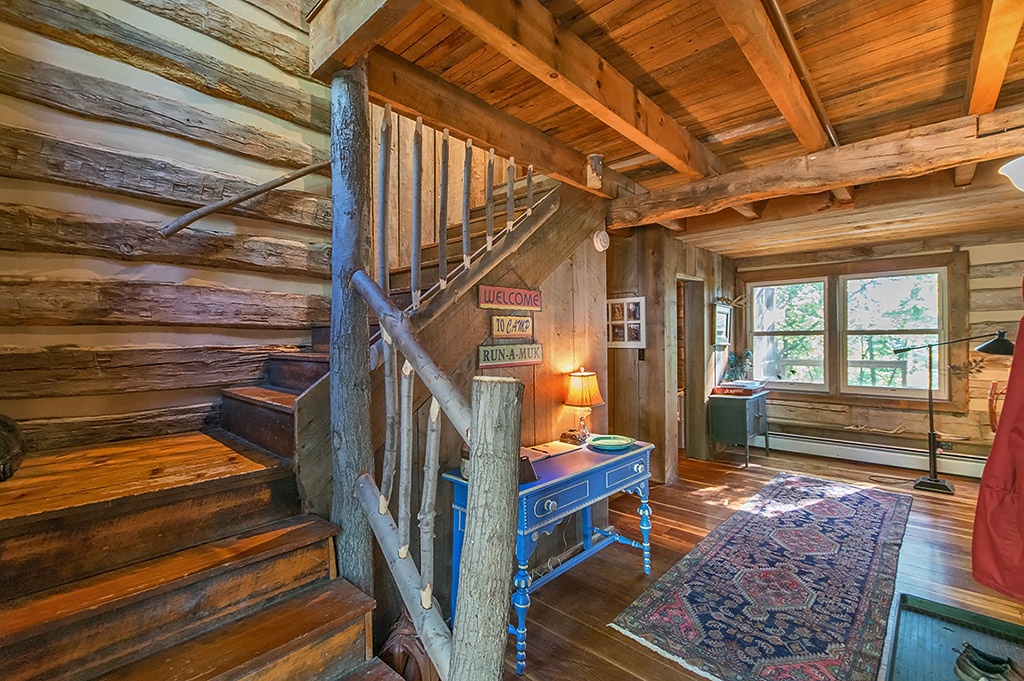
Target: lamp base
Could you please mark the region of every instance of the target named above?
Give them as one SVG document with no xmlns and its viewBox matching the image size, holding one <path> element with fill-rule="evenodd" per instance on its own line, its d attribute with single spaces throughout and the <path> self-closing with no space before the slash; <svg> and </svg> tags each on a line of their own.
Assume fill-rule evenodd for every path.
<svg viewBox="0 0 1024 681">
<path fill-rule="evenodd" d="M 914 488 L 926 491 L 954 495 L 954 487 L 952 483 L 946 480 L 933 478 L 926 476 L 922 476 L 915 481 Z"/>
</svg>

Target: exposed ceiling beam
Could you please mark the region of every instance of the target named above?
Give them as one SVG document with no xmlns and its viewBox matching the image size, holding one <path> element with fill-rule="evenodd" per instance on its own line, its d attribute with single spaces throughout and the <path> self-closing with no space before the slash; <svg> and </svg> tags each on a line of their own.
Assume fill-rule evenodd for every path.
<svg viewBox="0 0 1024 681">
<path fill-rule="evenodd" d="M 496 2 L 492 0 L 428 0 L 436 7 L 507 58 L 616 131 L 656 156 L 682 175 L 691 179 L 725 172 L 725 165 L 681 125 L 602 58 L 577 35 L 559 26 L 553 15 L 537 0 L 518 0 L 514 2 Z"/>
<path fill-rule="evenodd" d="M 965 104 L 965 114 L 985 114 L 994 110 L 1024 18 L 1024 0 L 983 0 L 978 28 L 972 53 Z M 954 169 L 954 184 L 960 187 L 971 183 L 976 169 L 974 163 Z"/>
<path fill-rule="evenodd" d="M 600 183 L 596 188 L 588 180 L 588 157 L 528 124 L 471 95 L 420 67 L 381 47 L 375 47 L 369 52 L 367 79 L 371 98 L 378 103 L 390 103 L 395 111 L 411 117 L 422 116 L 426 123 L 438 129 L 448 128 L 455 137 L 462 139 L 472 138 L 478 145 L 494 147 L 499 154 L 516 158 L 520 163 L 531 164 L 551 177 L 604 197 L 617 197 L 621 190 L 631 194 L 644 190 L 620 173 L 605 167 L 599 176 Z"/>
<path fill-rule="evenodd" d="M 309 52 L 310 72 L 314 78 L 327 81 L 336 70 L 351 66 L 421 4 L 420 0 L 322 0 L 313 6 L 307 18 L 309 26 Z"/>
<path fill-rule="evenodd" d="M 714 6 L 770 96 L 786 119 L 805 151 L 816 151 L 829 147 L 829 139 L 800 80 L 798 75 L 760 0 L 712 0 Z"/>
<path fill-rule="evenodd" d="M 713 4 L 771 98 L 785 118 L 805 151 L 814 152 L 838 144 L 821 103 L 812 85 L 782 12 L 773 4 L 774 18 L 768 14 L 761 0 L 713 0 Z M 833 193 L 840 202 L 850 203 L 853 199 L 851 188 L 839 187 Z"/>
<path fill-rule="evenodd" d="M 625 197 L 612 201 L 608 221 L 609 228 L 623 228 L 671 219 L 712 213 L 737 204 L 797 194 L 810 194 L 846 186 L 919 176 L 965 164 L 1024 154 L 1024 107 L 1015 107 L 980 116 L 969 116 L 921 127 L 773 163 L 761 167 L 656 190 L 641 196 Z"/>
</svg>

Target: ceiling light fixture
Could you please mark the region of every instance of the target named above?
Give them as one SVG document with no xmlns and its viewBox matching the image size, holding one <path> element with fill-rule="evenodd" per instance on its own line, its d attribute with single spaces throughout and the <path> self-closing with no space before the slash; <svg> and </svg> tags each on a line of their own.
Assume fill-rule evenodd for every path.
<svg viewBox="0 0 1024 681">
<path fill-rule="evenodd" d="M 1012 160 L 1006 163 L 1000 168 L 998 172 L 1009 179 L 1018 190 L 1024 191 L 1024 156 Z"/>
</svg>

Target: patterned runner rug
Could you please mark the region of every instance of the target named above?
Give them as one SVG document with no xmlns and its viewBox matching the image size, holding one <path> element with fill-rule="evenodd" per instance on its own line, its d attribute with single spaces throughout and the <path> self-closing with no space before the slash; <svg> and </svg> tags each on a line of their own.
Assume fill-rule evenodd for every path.
<svg viewBox="0 0 1024 681">
<path fill-rule="evenodd" d="M 814 478 L 781 473 L 673 566 L 609 625 L 704 677 L 722 681 L 875 681 L 878 670 L 893 593 L 899 552 L 913 497 Z"/>
</svg>

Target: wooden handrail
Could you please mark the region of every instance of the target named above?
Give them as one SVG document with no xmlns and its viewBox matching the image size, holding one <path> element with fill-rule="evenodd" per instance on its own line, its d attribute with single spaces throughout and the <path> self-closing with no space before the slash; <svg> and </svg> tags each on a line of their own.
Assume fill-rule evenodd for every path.
<svg viewBox="0 0 1024 681">
<path fill-rule="evenodd" d="M 275 179 L 249 189 L 239 194 L 196 209 L 170 222 L 159 230 L 162 237 L 168 238 L 202 218 L 235 206 L 243 202 L 310 174 L 329 168 L 331 164 L 330 160 L 307 166 Z"/>
</svg>

